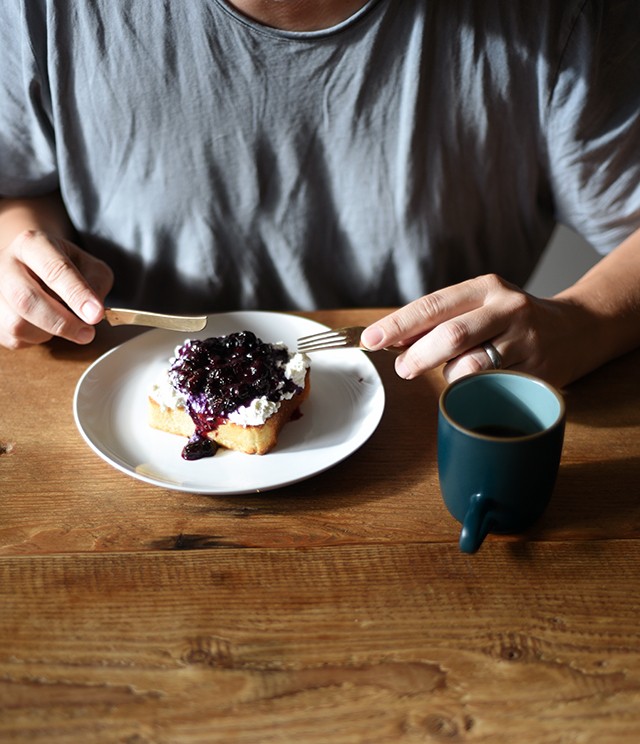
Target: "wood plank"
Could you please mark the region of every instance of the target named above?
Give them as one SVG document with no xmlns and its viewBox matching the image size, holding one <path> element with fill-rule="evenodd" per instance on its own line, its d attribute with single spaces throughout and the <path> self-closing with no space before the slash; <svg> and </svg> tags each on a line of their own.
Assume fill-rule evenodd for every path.
<svg viewBox="0 0 640 744">
<path fill-rule="evenodd" d="M 288 742 L 412 742 L 437 741 L 512 742 L 518 741 L 595 743 L 636 741 L 640 720 L 640 546 L 634 541 L 487 543 L 475 557 L 464 556 L 451 544 L 262 550 L 225 549 L 158 553 L 0 557 L 0 739 L 4 742 Z"/>
<path fill-rule="evenodd" d="M 77 347 L 60 342 L 15 353 L 0 351 L 0 408 L 3 412 L 0 441 L 0 554 L 24 554 L 81 551 L 137 551 L 210 546 L 280 547 L 415 541 L 456 541 L 459 528 L 441 503 L 436 466 L 436 401 L 443 384 L 439 370 L 410 383 L 395 377 L 391 355 L 379 354 L 372 357 L 381 372 L 387 392 L 387 408 L 380 427 L 362 449 L 335 468 L 301 484 L 254 496 L 219 498 L 168 491 L 133 480 L 102 461 L 83 442 L 73 423 L 71 403 L 76 382 L 85 368 L 100 352 L 132 334 L 131 329 L 105 329 L 96 347 Z M 637 384 L 638 352 L 605 367 L 567 390 L 569 422 L 558 484 L 549 511 L 528 537 L 543 540 L 626 538 L 640 537 L 640 388 Z M 325 313 L 315 318 L 349 320 L 352 315 Z M 373 310 L 357 316 L 360 320 L 376 317 Z"/>
</svg>

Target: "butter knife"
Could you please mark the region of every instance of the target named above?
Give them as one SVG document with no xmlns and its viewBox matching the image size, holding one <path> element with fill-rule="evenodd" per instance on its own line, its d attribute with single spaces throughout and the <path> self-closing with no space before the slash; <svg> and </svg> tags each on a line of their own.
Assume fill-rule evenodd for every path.
<svg viewBox="0 0 640 744">
<path fill-rule="evenodd" d="M 118 308 L 105 308 L 105 318 L 111 326 L 124 325 L 137 325 L 186 332 L 203 330 L 207 323 L 207 316 L 180 316 L 155 313 L 137 310 Z"/>
</svg>

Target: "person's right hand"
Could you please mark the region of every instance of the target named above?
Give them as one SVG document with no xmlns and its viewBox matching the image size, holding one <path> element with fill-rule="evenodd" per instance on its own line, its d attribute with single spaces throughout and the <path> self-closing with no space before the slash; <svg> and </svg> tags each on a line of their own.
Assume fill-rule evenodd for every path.
<svg viewBox="0 0 640 744">
<path fill-rule="evenodd" d="M 92 341 L 95 335 L 94 327 L 104 316 L 103 300 L 113 284 L 113 272 L 104 262 L 90 255 L 68 240 L 56 238 L 39 231 L 28 230 L 21 233 L 6 247 L 0 250 L 0 344 L 10 349 L 17 349 L 46 342 L 56 335 L 82 345 Z"/>
</svg>

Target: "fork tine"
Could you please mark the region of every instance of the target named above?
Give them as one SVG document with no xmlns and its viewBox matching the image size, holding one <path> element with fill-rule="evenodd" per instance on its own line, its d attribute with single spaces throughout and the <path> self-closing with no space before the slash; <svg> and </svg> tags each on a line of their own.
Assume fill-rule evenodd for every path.
<svg viewBox="0 0 640 744">
<path fill-rule="evenodd" d="M 298 341 L 298 351 L 302 352 L 306 352 L 339 348 L 360 347 L 360 335 L 363 329 L 360 327 L 349 327 L 347 328 L 331 329 L 299 338 Z"/>
<path fill-rule="evenodd" d="M 302 353 L 331 349 L 344 348 L 348 348 L 349 345 L 343 337 L 328 338 L 324 341 L 307 342 L 306 344 L 298 344 L 297 350 Z"/>
<path fill-rule="evenodd" d="M 332 348 L 336 348 L 344 346 L 347 344 L 347 340 L 344 335 L 336 334 L 331 334 L 329 335 L 324 335 L 320 338 L 314 338 L 312 337 L 305 340 L 299 338 L 297 347 L 299 352 L 304 352 Z"/>
<path fill-rule="evenodd" d="M 300 337 L 298 341 L 302 343 L 310 342 L 321 341 L 328 339 L 339 338 L 345 338 L 345 335 L 342 329 L 331 329 L 325 331 Z"/>
</svg>

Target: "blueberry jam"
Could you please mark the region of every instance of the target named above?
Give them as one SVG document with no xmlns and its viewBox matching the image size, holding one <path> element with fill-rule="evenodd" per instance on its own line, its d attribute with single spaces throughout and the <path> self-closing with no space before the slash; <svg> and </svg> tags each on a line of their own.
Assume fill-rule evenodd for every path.
<svg viewBox="0 0 640 744">
<path fill-rule="evenodd" d="M 285 366 L 289 360 L 289 351 L 285 348 L 265 343 L 248 330 L 219 337 L 211 337 L 204 340 L 188 340 L 177 351 L 168 373 L 172 386 L 185 396 L 187 410 L 195 424 L 195 433 L 182 451 L 183 459 L 193 460 L 214 455 L 218 446 L 205 436 L 225 421 L 230 413 L 243 406 L 249 405 L 253 399 L 264 397 L 271 402 L 279 402 L 286 393 L 295 394 L 301 389 L 290 379 L 285 376 Z"/>
<path fill-rule="evenodd" d="M 217 452 L 218 446 L 216 443 L 207 437 L 195 432 L 189 439 L 182 451 L 182 457 L 186 460 L 196 460 L 208 457 L 212 457 Z"/>
</svg>

